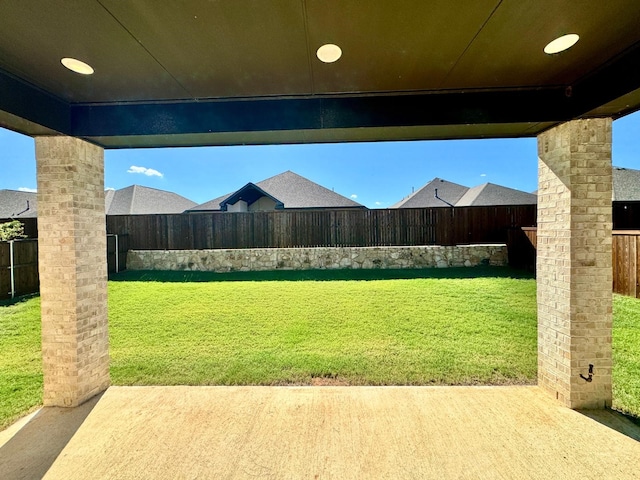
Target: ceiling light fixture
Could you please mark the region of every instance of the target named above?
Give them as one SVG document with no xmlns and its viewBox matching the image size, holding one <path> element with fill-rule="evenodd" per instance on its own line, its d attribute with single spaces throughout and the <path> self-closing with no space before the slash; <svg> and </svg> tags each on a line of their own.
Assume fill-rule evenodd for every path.
<svg viewBox="0 0 640 480">
<path fill-rule="evenodd" d="M 89 65 L 79 60 L 72 58 L 67 57 L 61 59 L 61 63 L 68 69 L 76 73 L 84 75 L 90 75 L 94 73 L 94 69 Z"/>
<path fill-rule="evenodd" d="M 317 53 L 316 53 L 319 60 L 325 63 L 332 63 L 337 61 L 342 55 L 342 51 L 340 47 L 334 44 L 325 44 L 318 48 Z"/>
<path fill-rule="evenodd" d="M 579 39 L 579 35 L 575 34 L 568 34 L 563 36 L 559 37 L 547 44 L 544 48 L 544 52 L 550 55 L 558 53 L 566 50 L 570 48 L 577 43 Z"/>
</svg>

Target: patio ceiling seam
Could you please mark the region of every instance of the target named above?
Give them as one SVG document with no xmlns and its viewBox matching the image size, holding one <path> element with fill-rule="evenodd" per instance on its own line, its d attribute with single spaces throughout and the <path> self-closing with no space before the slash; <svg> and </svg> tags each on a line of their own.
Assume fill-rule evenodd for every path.
<svg viewBox="0 0 640 480">
<path fill-rule="evenodd" d="M 195 96 L 172 74 L 170 70 L 166 68 L 164 64 L 150 51 L 144 43 L 139 40 L 135 34 L 114 15 L 100 0 L 95 0 L 105 11 L 108 15 L 112 17 L 115 22 L 146 52 L 149 56 L 151 58 L 157 63 L 186 94 L 191 98 L 195 98 Z"/>
<path fill-rule="evenodd" d="M 463 58 L 474 42 L 502 4 L 502 0 L 499 0 L 497 4 L 490 13 L 485 20 L 481 26 L 477 31 L 473 37 L 468 43 L 464 50 L 458 57 L 453 66 L 449 69 L 447 73 L 441 81 L 440 85 L 446 85 L 446 83 L 452 73 Z"/>
</svg>

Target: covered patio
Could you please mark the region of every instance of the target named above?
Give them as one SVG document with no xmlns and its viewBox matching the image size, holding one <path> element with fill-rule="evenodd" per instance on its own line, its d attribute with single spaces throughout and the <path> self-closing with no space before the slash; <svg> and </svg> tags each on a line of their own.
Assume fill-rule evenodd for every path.
<svg viewBox="0 0 640 480">
<path fill-rule="evenodd" d="M 611 405 L 611 176 L 612 120 L 640 109 L 640 11 L 636 0 L 605 2 L 483 0 L 471 2 L 317 0 L 151 1 L 90 0 L 69 2 L 8 1 L 0 3 L 0 126 L 35 137 L 38 184 L 38 214 L 45 408 L 2 446 L 0 459 L 24 438 L 36 458 L 34 440 L 51 420 L 55 431 L 69 429 L 55 462 L 43 461 L 49 478 L 93 477 L 134 478 L 137 474 L 190 478 L 205 475 L 209 467 L 219 476 L 309 477 L 470 478 L 507 478 L 630 478 L 640 444 L 571 409 L 600 409 L 593 417 L 614 418 L 605 408 Z M 210 389 L 110 388 L 105 246 L 104 149 L 146 147 L 524 137 L 538 137 L 538 387 L 518 389 Z M 278 450 L 279 432 L 286 431 L 289 450 Z M 208 462 L 201 453 L 229 452 Z M 381 429 L 383 438 L 373 442 L 369 433 Z M 240 437 L 249 450 L 238 448 Z"/>
<path fill-rule="evenodd" d="M 59 479 L 84 478 L 101 479 L 216 478 L 239 479 L 257 478 L 364 479 L 565 479 L 570 480 L 635 479 L 640 458 L 640 427 L 610 411 L 576 411 L 562 407 L 536 387 L 110 387 L 107 392 L 74 409 L 47 407 L 0 435 L 0 470 L 3 479 Z"/>
</svg>

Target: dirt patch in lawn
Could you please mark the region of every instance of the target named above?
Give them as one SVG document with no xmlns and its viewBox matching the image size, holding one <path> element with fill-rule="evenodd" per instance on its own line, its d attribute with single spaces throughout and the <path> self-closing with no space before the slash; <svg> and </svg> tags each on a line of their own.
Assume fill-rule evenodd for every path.
<svg viewBox="0 0 640 480">
<path fill-rule="evenodd" d="M 339 377 L 313 377 L 311 380 L 311 386 L 347 386 L 351 385 L 347 380 Z"/>
</svg>

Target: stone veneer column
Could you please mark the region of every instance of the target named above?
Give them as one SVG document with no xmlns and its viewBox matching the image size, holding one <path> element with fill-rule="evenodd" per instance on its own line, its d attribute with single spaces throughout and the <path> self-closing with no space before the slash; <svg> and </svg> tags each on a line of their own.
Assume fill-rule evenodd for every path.
<svg viewBox="0 0 640 480">
<path fill-rule="evenodd" d="M 76 406 L 109 387 L 108 329 L 107 324 L 107 282 L 104 183 L 104 158 L 103 149 L 73 137 L 40 137 L 35 140 L 36 148 L 38 195 L 39 266 L 42 321 L 42 348 L 44 372 L 44 406 Z"/>
<path fill-rule="evenodd" d="M 570 408 L 601 408 L 611 405 L 612 336 L 612 201 L 611 118 L 570 121 L 539 135 L 538 140 L 539 171 L 537 249 L 538 347 L 538 384 Z M 589 364 L 594 366 L 592 382 L 585 381 L 580 375 L 589 378 Z"/>
</svg>

